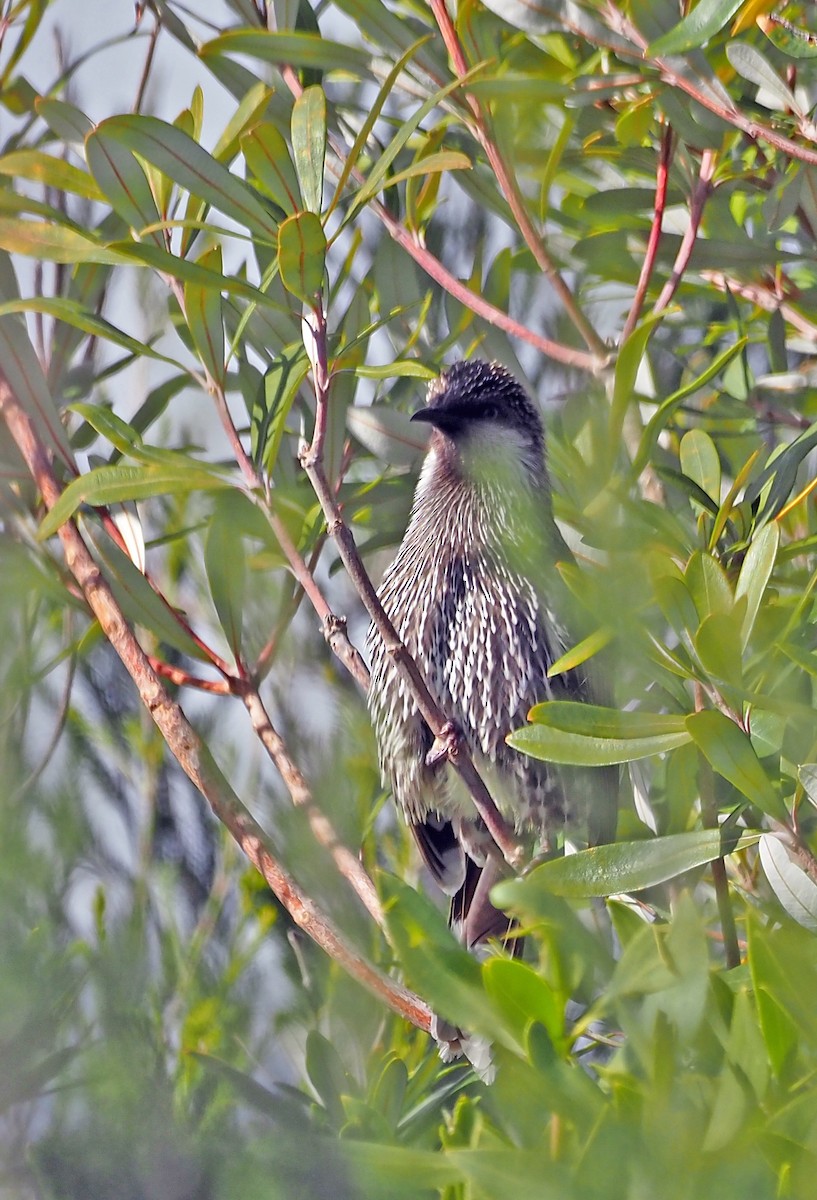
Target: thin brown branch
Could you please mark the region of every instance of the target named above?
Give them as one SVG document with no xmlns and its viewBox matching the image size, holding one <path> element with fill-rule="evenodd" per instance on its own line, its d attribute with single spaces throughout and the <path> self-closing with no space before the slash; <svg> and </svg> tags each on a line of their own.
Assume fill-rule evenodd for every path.
<svg viewBox="0 0 817 1200">
<path fill-rule="evenodd" d="M 522 863 L 522 850 L 513 833 L 498 810 L 461 739 L 448 736 L 452 726 L 431 694 L 419 669 L 385 612 L 362 560 L 351 531 L 344 520 L 340 506 L 326 476 L 322 456 L 322 443 L 319 436 L 302 452 L 301 461 L 326 518 L 329 533 L 334 539 L 346 571 L 399 673 L 409 688 L 420 712 L 434 736 L 445 749 L 449 760 L 467 787 L 477 810 L 505 859 L 516 868 Z M 325 428 L 326 414 L 320 411 L 329 405 L 329 375 L 326 362 L 313 364 L 318 414 L 315 429 Z M 325 316 L 320 302 L 313 311 L 313 319 L 317 326 L 325 325 Z M 324 336 L 315 338 L 313 349 L 317 355 L 325 351 L 326 341 Z"/>
<path fill-rule="evenodd" d="M 350 884 L 378 925 L 384 926 L 383 911 L 373 882 L 359 860 L 339 839 L 331 823 L 315 802 L 306 780 L 290 756 L 283 740 L 273 726 L 259 693 L 253 686 L 241 689 L 241 697 L 249 714 L 255 732 L 284 780 L 294 805 L 304 811 L 317 842 L 329 851 L 339 872 Z"/>
<path fill-rule="evenodd" d="M 522 236 L 540 270 L 547 276 L 568 317 L 584 341 L 588 349 L 596 359 L 605 359 L 609 354 L 608 348 L 580 309 L 572 292 L 559 271 L 540 234 L 533 224 L 514 174 L 509 168 L 490 127 L 489 118 L 483 106 L 474 94 L 466 90 L 466 101 L 473 115 L 475 134 L 485 153 Z M 444 0 L 430 0 L 433 13 L 457 75 L 464 76 L 468 73 L 468 66 L 462 46 Z"/>
<path fill-rule="evenodd" d="M 652 275 L 663 231 L 663 221 L 667 198 L 670 162 L 672 157 L 673 141 L 672 128 L 666 124 L 662 131 L 658 163 L 656 173 L 656 184 L 654 212 L 647 245 L 632 305 L 621 335 L 621 344 L 625 342 L 637 325 Z"/>
<path fill-rule="evenodd" d="M 153 63 L 161 24 L 158 15 L 153 13 L 154 24 L 149 37 L 148 49 L 140 78 L 136 96 L 133 107 L 133 113 L 140 113 L 142 109 Z"/>
<path fill-rule="evenodd" d="M 661 292 L 653 308 L 654 313 L 660 313 L 668 306 L 681 282 L 688 266 L 700 228 L 705 205 L 712 191 L 712 182 L 717 159 L 714 150 L 707 149 L 702 152 L 698 178 L 692 196 L 690 204 L 689 223 L 684 233 L 673 267 L 671 275 Z"/>
<path fill-rule="evenodd" d="M 706 270 L 701 272 L 701 277 L 721 291 L 729 291 L 746 299 L 765 311 L 772 312 L 778 310 L 788 323 L 804 337 L 817 342 L 817 323 L 809 319 L 781 296 L 779 287 L 738 280 L 719 271 Z"/>
<path fill-rule="evenodd" d="M 62 525 L 59 531 L 67 566 L 76 579 L 104 633 L 136 685 L 141 698 L 177 761 L 298 925 L 360 983 L 402 1017 L 429 1032 L 433 1018 L 429 1007 L 417 996 L 382 973 L 354 947 L 276 859 L 265 833 L 243 806 L 179 706 L 170 697 L 127 622 L 107 582 L 87 548 L 73 520 Z M 24 409 L 0 373 L 0 413 L 50 511 L 62 494 L 47 452 Z"/>
</svg>

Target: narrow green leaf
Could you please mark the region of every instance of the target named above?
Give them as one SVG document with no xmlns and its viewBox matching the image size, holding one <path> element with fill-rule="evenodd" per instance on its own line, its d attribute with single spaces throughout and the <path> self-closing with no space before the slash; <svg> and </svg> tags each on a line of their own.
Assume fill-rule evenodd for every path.
<svg viewBox="0 0 817 1200">
<path fill-rule="evenodd" d="M 299 182 L 286 142 L 274 123 L 268 122 L 257 127 L 241 137 L 241 148 L 249 168 L 261 186 L 281 208 L 286 213 L 292 213 L 303 208 Z"/>
<path fill-rule="evenodd" d="M 760 834 L 746 834 L 740 839 L 724 839 L 720 830 L 702 830 L 637 841 L 598 846 L 543 863 L 525 877 L 502 882 L 492 889 L 492 899 L 504 909 L 529 919 L 536 918 L 546 897 L 557 895 L 577 898 L 635 892 L 657 885 L 734 851 L 755 844 Z"/>
<path fill-rule="evenodd" d="M 195 348 L 210 378 L 219 386 L 223 386 L 226 378 L 224 325 L 221 292 L 218 286 L 204 287 L 191 281 L 184 286 L 186 320 Z M 198 265 L 220 277 L 222 276 L 222 254 L 220 245 L 205 252 L 198 261 Z"/>
<path fill-rule="evenodd" d="M 308 372 L 309 365 L 302 342 L 293 346 L 285 347 L 273 362 L 264 379 L 263 406 L 253 411 L 251 441 L 254 460 L 262 464 L 267 473 L 271 475 L 275 468 L 288 417 L 301 385 Z"/>
<path fill-rule="evenodd" d="M 347 183 L 358 161 L 384 105 L 406 65 L 417 52 L 430 38 L 429 34 L 415 42 L 409 47 L 391 69 L 367 114 L 344 164 L 329 211 L 333 211 L 335 206 L 343 195 Z"/>
<path fill-rule="evenodd" d="M 204 563 L 213 602 L 221 626 L 236 660 L 240 657 L 242 644 L 246 565 L 243 541 L 237 534 L 233 516 L 233 506 L 235 494 L 228 492 L 217 498 L 209 524 L 204 547 Z"/>
<path fill-rule="evenodd" d="M 13 314 L 0 317 L 0 362 L 9 386 L 31 419 L 38 434 L 70 467 L 74 467 L 74 456 L 45 375 L 30 340 L 23 318 Z"/>
<path fill-rule="evenodd" d="M 552 1041 L 556 1042 L 564 1037 L 564 1012 L 558 1003 L 555 991 L 531 966 L 517 960 L 510 960 L 495 955 L 483 963 L 482 971 L 485 990 L 505 1017 L 509 1027 L 523 1046 L 529 1026 L 536 1021 L 545 1026 Z"/>
<path fill-rule="evenodd" d="M 274 242 L 278 224 L 245 182 L 235 176 L 187 134 L 178 128 L 154 117 L 123 115 L 107 119 L 98 126 L 97 132 L 103 136 L 119 142 L 138 154 L 193 195 L 204 200 L 224 214 L 250 230 L 253 234 Z"/>
<path fill-rule="evenodd" d="M 648 342 L 656 327 L 663 318 L 664 312 L 649 317 L 641 321 L 622 345 L 616 358 L 614 385 L 610 416 L 610 444 L 613 453 L 617 452 L 621 439 L 621 435 L 626 412 L 633 399 L 638 371 L 645 353 Z"/>
<path fill-rule="evenodd" d="M 43 540 L 55 533 L 76 511 L 82 504 L 105 505 L 123 501 L 149 498 L 161 494 L 176 494 L 199 490 L 211 490 L 229 486 L 229 480 L 201 462 L 179 455 L 177 465 L 153 464 L 142 466 L 118 465 L 96 468 L 74 480 L 66 487 L 59 499 L 40 525 L 37 538 Z"/>
<path fill-rule="evenodd" d="M 718 34 L 727 25 L 744 0 L 698 0 L 691 12 L 674 27 L 647 47 L 645 57 L 652 58 L 682 54 L 703 45 Z"/>
<path fill-rule="evenodd" d="M 347 223 L 352 215 L 382 189 L 390 167 L 425 118 L 452 92 L 467 85 L 468 81 L 483 70 L 483 64 L 478 64 L 466 74 L 434 93 L 407 121 L 402 124 L 392 140 L 382 153 L 377 158 L 364 183 L 354 197 L 345 217 Z"/>
<path fill-rule="evenodd" d="M 147 226 L 154 225 L 162 218 L 143 167 L 136 159 L 132 151 L 122 144 L 120 140 L 106 132 L 103 125 L 87 138 L 85 148 L 89 167 L 101 191 L 113 208 L 133 231 L 138 233 Z M 156 229 L 148 235 L 159 247 L 164 245 L 162 234 Z"/>
<path fill-rule="evenodd" d="M 296 67 L 317 68 L 331 72 L 342 71 L 362 78 L 370 76 L 370 56 L 364 51 L 311 33 L 269 32 L 232 30 L 202 45 L 199 51 L 202 58 L 232 54 L 247 55 L 278 66 L 289 65 Z"/>
<path fill-rule="evenodd" d="M 289 292 L 306 303 L 313 304 L 316 297 L 323 287 L 326 249 L 326 239 L 320 219 L 312 212 L 295 213 L 280 224 L 278 240 L 278 263 L 281 280 Z"/>
<path fill-rule="evenodd" d="M 424 177 L 431 174 L 457 170 L 470 170 L 472 166 L 471 159 L 463 153 L 456 151 L 440 151 L 423 156 L 407 167 L 388 177 L 383 186 L 384 190 L 405 181 L 419 176 Z"/>
<path fill-rule="evenodd" d="M 762 527 L 753 539 L 746 554 L 736 585 L 735 592 L 736 599 L 746 597 L 746 608 L 741 631 L 741 641 L 743 649 L 747 646 L 760 607 L 761 601 L 775 565 L 779 544 L 779 527 L 776 522 L 772 521 Z"/>
<path fill-rule="evenodd" d="M 610 643 L 613 635 L 610 629 L 600 628 L 559 657 L 551 666 L 548 671 L 548 678 L 552 678 L 565 673 L 584 663 Z"/>
<path fill-rule="evenodd" d="M 703 619 L 695 635 L 695 647 L 702 665 L 710 676 L 718 682 L 740 687 L 742 683 L 742 666 L 741 645 L 736 613 L 726 612 L 715 612 Z"/>
<path fill-rule="evenodd" d="M 291 131 L 294 160 L 305 208 L 312 213 L 320 214 L 322 208 L 326 138 L 326 99 L 321 86 L 314 85 L 305 89 L 294 103 L 291 122 Z"/>
<path fill-rule="evenodd" d="M 0 216 L 0 249 L 46 261 L 65 264 L 93 262 L 120 266 L 126 259 L 116 251 L 104 246 L 71 226 L 40 221 L 9 218 Z"/>
<path fill-rule="evenodd" d="M 682 472 L 696 483 L 718 504 L 720 503 L 721 471 L 719 455 L 712 438 L 703 430 L 693 429 L 684 434 L 680 444 L 680 463 Z"/>
<path fill-rule="evenodd" d="M 12 151 L 0 157 L 0 174 L 34 181 L 49 187 L 79 195 L 90 200 L 101 201 L 103 196 L 91 175 L 63 159 L 32 149 Z"/>
<path fill-rule="evenodd" d="M 673 414 L 688 397 L 705 386 L 721 372 L 746 346 L 747 338 L 743 337 L 715 358 L 701 374 L 665 399 L 650 419 L 644 431 L 632 468 L 634 475 L 640 474 L 650 457 L 659 435 L 668 424 Z"/>
<path fill-rule="evenodd" d="M 94 128 L 93 123 L 79 108 L 65 101 L 46 97 L 39 97 L 35 102 L 35 110 L 57 137 L 66 142 L 82 145 L 86 137 Z"/>
<path fill-rule="evenodd" d="M 39 312 L 50 316 L 94 337 L 101 338 L 130 351 L 134 355 L 167 363 L 181 369 L 181 365 L 174 359 L 159 353 L 150 346 L 125 333 L 99 315 L 84 308 L 75 300 L 58 297 L 39 297 L 32 299 L 15 300 L 0 304 L 0 316 L 15 312 Z"/>
<path fill-rule="evenodd" d="M 546 761 L 575 765 L 602 766 L 631 761 L 671 750 L 688 742 L 690 738 L 682 716 L 657 714 L 638 711 L 629 712 L 571 701 L 551 701 L 537 705 L 531 710 L 530 719 L 535 723 L 509 734 L 506 741 L 515 749 Z"/>
<path fill-rule="evenodd" d="M 787 820 L 786 808 L 774 789 L 747 735 L 723 713 L 713 710 L 707 710 L 688 715 L 686 725 L 690 735 L 713 769 L 766 814 L 778 820 Z"/>
</svg>

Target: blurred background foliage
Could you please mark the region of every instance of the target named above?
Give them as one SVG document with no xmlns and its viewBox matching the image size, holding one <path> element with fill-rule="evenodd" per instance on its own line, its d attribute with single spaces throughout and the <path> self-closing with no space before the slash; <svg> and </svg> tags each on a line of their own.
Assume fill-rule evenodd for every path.
<svg viewBox="0 0 817 1200">
<path fill-rule="evenodd" d="M 222 4 L 139 3 L 130 25 L 108 11 L 86 50 L 72 49 L 70 4 L 6 0 L 0 33 L 0 369 L 52 456 L 64 494 L 50 518 L 5 426 L 0 441 L 0 735 L 4 768 L 0 857 L 0 1192 L 14 1198 L 360 1197 L 759 1198 L 811 1196 L 817 1161 L 817 885 L 814 601 L 817 283 L 817 30 L 811 5 L 751 0 L 520 1 L 227 0 Z M 442 364 L 472 354 L 501 359 L 525 380 L 546 411 L 555 512 L 576 559 L 560 565 L 587 636 L 558 666 L 598 662 L 610 708 L 542 704 L 515 738 L 519 749 L 571 765 L 624 764 L 616 844 L 570 854 L 501 885 L 499 896 L 529 931 L 527 961 L 473 959 L 454 943 L 424 884 L 408 838 L 382 793 L 361 690 L 327 646 L 319 620 L 293 573 L 293 549 L 359 646 L 368 620 L 341 566 L 298 452 L 313 436 L 319 367 L 331 373 L 324 462 L 329 483 L 375 580 L 403 531 L 422 447 L 407 417 Z M 73 516 L 147 652 L 298 884 L 362 957 L 405 982 L 445 1018 L 492 1040 L 496 1082 L 482 1083 L 464 1060 L 444 1066 L 429 1035 L 396 1016 L 302 933 L 173 759 L 69 574 L 55 530 Z M 378 878 L 386 931 L 370 919 L 266 755 L 237 697 L 256 678 L 275 727 L 341 842 Z M 141 64 L 128 104 L 106 108 L 100 87 L 115 47 Z M 197 78 L 181 112 L 168 105 L 169 74 L 183 68 Z M 592 804 L 592 769 L 575 777 Z"/>
</svg>

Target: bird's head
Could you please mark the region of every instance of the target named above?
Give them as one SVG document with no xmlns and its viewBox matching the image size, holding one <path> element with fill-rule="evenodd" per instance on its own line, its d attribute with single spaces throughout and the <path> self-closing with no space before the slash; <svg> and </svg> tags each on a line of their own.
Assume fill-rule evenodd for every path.
<svg viewBox="0 0 817 1200">
<path fill-rule="evenodd" d="M 507 369 L 497 362 L 470 360 L 458 362 L 447 368 L 429 387 L 425 407 L 414 413 L 411 420 L 431 424 L 434 430 L 431 447 L 449 466 L 455 464 L 470 477 L 513 474 L 520 469 L 527 473 L 529 483 L 541 483 L 543 476 L 544 434 L 540 415 L 525 391 Z"/>
</svg>

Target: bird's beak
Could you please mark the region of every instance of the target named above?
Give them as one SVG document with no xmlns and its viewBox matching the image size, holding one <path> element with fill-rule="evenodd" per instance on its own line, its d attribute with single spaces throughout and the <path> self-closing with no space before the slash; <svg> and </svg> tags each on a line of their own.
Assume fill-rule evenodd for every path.
<svg viewBox="0 0 817 1200">
<path fill-rule="evenodd" d="M 452 428 L 460 423 L 457 415 L 446 410 L 425 407 L 414 412 L 409 419 L 413 422 L 423 422 L 443 430 Z"/>
</svg>

